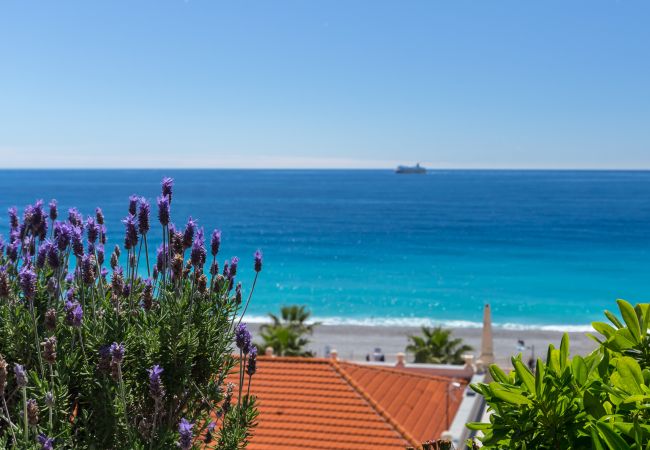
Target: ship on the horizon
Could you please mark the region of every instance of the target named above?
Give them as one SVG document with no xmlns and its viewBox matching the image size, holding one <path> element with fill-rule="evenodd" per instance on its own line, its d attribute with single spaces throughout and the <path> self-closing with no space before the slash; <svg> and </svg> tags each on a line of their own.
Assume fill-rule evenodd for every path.
<svg viewBox="0 0 650 450">
<path fill-rule="evenodd" d="M 426 168 L 420 165 L 420 163 L 418 163 L 414 166 L 405 166 L 401 165 L 396 168 L 395 172 L 398 174 L 425 174 L 426 172 Z"/>
</svg>

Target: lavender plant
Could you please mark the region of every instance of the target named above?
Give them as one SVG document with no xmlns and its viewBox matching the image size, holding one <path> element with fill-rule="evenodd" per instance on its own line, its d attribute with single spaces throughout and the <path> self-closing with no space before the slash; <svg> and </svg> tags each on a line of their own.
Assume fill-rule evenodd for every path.
<svg viewBox="0 0 650 450">
<path fill-rule="evenodd" d="M 84 221 L 80 212 L 73 208 L 62 221 L 56 200 L 51 201 L 47 213 L 41 200 L 25 208 L 21 221 L 16 208 L 9 209 L 10 233 L 7 244 L 0 236 L 0 448 L 29 449 L 82 448 L 144 449 L 209 447 L 231 449 L 244 447 L 257 415 L 254 396 L 249 395 L 250 381 L 256 370 L 256 355 L 242 317 L 242 288 L 235 280 L 238 259 L 233 257 L 220 274 L 217 261 L 222 232 L 215 230 L 211 235 L 209 273 L 203 273 L 208 255 L 203 231 L 191 217 L 183 231 L 176 230 L 171 221 L 173 179 L 165 178 L 157 202 L 162 242 L 153 261 L 149 260 L 148 237 L 156 228 L 150 220 L 150 203 L 137 195 L 129 198 L 123 246 L 116 246 L 105 265 L 106 228 L 101 208 Z M 249 302 L 263 263 L 259 250 L 250 261 L 256 277 L 245 305 Z M 239 386 L 224 383 L 230 372 L 239 373 Z M 240 395 L 233 402 L 235 388 Z"/>
</svg>

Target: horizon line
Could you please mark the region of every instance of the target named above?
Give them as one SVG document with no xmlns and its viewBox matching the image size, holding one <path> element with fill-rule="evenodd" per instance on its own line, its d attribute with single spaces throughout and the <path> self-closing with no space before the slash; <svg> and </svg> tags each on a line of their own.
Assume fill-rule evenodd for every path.
<svg viewBox="0 0 650 450">
<path fill-rule="evenodd" d="M 168 170 L 180 171 L 201 170 L 275 171 L 394 171 L 396 167 L 377 168 L 379 167 L 236 167 L 162 167 L 124 167 L 114 166 L 102 167 L 90 166 L 88 167 L 0 167 L 0 171 L 62 171 L 66 170 L 75 171 L 81 171 L 88 170 L 97 171 L 120 170 L 149 170 L 153 171 Z M 587 167 L 543 167 L 539 168 L 531 167 L 466 167 L 441 167 L 437 168 L 426 168 L 426 172 L 451 171 L 554 171 L 560 172 L 565 171 L 614 172 L 643 172 L 650 171 L 650 167 L 634 168 L 607 168 L 597 167 L 593 168 Z"/>
</svg>

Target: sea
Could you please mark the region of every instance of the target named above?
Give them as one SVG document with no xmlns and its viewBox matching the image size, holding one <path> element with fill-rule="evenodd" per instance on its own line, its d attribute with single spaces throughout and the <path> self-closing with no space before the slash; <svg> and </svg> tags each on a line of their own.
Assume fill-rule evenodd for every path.
<svg viewBox="0 0 650 450">
<path fill-rule="evenodd" d="M 149 235 L 150 256 L 159 244 L 162 230 L 155 216 L 155 202 L 163 175 L 175 178 L 171 220 L 180 228 L 191 215 L 208 234 L 215 228 L 222 230 L 223 239 L 218 258 L 220 265 L 235 255 L 240 258 L 238 278 L 247 292 L 253 280 L 253 253 L 260 248 L 265 257 L 246 320 L 259 321 L 284 305 L 307 305 L 315 319 L 328 324 L 480 326 L 484 304 L 490 303 L 495 325 L 515 329 L 587 330 L 591 321 L 602 319 L 604 309 L 616 310 L 616 298 L 637 302 L 650 301 L 650 171 L 582 171 L 436 170 L 423 175 L 398 175 L 389 170 L 161 170 L 0 170 L 0 210 L 16 205 L 20 209 L 38 199 L 57 199 L 62 217 L 73 206 L 90 216 L 98 205 L 105 211 L 110 246 L 122 243 L 129 196 L 135 193 L 152 201 L 152 229 Z M 7 238 L 8 222 L 2 219 L 0 231 Z"/>
</svg>

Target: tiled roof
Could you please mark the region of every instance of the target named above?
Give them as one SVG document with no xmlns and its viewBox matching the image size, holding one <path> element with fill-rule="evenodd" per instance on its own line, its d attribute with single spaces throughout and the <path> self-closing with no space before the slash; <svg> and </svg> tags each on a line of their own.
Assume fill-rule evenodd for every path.
<svg viewBox="0 0 650 450">
<path fill-rule="evenodd" d="M 445 428 L 444 399 L 450 379 L 409 373 L 397 369 L 381 368 L 318 358 L 258 357 L 257 372 L 252 380 L 251 393 L 257 397 L 259 413 L 257 424 L 247 448 L 254 450 L 281 449 L 319 449 L 326 450 L 403 449 L 408 446 L 416 446 L 424 440 L 439 436 L 441 430 Z M 458 406 L 458 401 L 453 401 L 450 412 L 452 418 Z"/>
<path fill-rule="evenodd" d="M 447 420 L 451 423 L 460 404 L 467 381 L 463 379 L 455 379 L 461 386 L 457 389 L 450 389 L 451 378 L 435 376 L 402 368 L 379 367 L 345 362 L 341 362 L 340 366 L 397 422 L 403 427 L 419 442 L 429 440 L 438 439 L 443 431 L 448 429 Z M 447 410 L 447 396 L 449 401 Z"/>
</svg>

